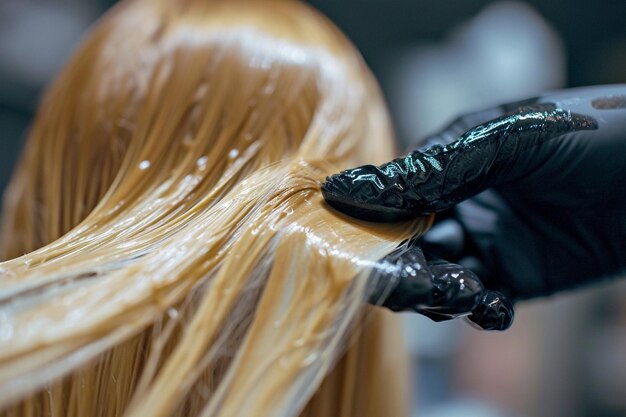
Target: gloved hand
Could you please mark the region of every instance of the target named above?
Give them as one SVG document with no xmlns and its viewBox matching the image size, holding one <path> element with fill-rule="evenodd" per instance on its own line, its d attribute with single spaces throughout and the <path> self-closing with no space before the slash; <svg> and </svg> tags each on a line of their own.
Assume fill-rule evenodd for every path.
<svg viewBox="0 0 626 417">
<path fill-rule="evenodd" d="M 366 165 L 328 177 L 322 188 L 325 199 L 331 206 L 354 217 L 372 221 L 396 221 L 438 211 L 441 219 L 420 242 L 429 257 L 444 257 L 456 263 L 428 261 L 417 243 L 413 242 L 382 260 L 377 272 L 380 280 L 371 300 L 395 310 L 414 310 L 437 320 L 466 316 L 483 328 L 502 330 L 510 326 L 513 316 L 512 301 L 542 296 L 616 275 L 626 270 L 626 85 L 566 90 L 472 114 L 460 118 L 442 132 L 428 139 L 428 146 L 378 167 Z"/>
</svg>

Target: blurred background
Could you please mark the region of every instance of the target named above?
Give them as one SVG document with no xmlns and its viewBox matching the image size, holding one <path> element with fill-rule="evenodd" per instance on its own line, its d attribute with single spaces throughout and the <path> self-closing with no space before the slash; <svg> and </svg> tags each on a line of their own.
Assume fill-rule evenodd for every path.
<svg viewBox="0 0 626 417">
<path fill-rule="evenodd" d="M 563 87 L 626 82 L 626 1 L 610 0 L 491 1 L 485 0 L 313 0 L 309 2 L 330 17 L 355 43 L 381 83 L 391 109 L 399 139 L 399 149 L 407 148 L 461 113 Z M 551 416 L 596 417 L 626 416 L 626 302 L 626 282 L 519 305 L 514 327 L 502 334 L 481 333 L 462 322 L 435 324 L 425 318 L 406 315 L 407 337 L 414 363 L 415 415 L 430 417 Z M 1 0 L 0 5 L 0 190 L 4 189 L 24 139 L 42 91 L 95 19 L 116 2 L 109 0 Z"/>
</svg>

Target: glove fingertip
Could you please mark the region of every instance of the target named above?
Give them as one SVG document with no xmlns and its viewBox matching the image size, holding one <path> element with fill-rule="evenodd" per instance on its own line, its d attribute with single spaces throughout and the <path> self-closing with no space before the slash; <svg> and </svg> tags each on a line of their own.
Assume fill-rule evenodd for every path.
<svg viewBox="0 0 626 417">
<path fill-rule="evenodd" d="M 404 171 L 398 167 L 397 163 L 393 161 L 378 167 L 373 165 L 365 165 L 350 169 L 327 177 L 321 186 L 322 194 L 327 203 L 339 211 L 362 220 L 377 222 L 388 222 L 412 219 L 423 213 L 418 211 L 411 205 L 406 205 L 407 179 Z"/>
<path fill-rule="evenodd" d="M 513 305 L 509 298 L 498 292 L 494 291 L 486 291 L 479 303 L 468 317 L 469 320 L 484 330 L 503 331 L 507 329 L 512 325 L 514 317 L 514 310 Z"/>
</svg>

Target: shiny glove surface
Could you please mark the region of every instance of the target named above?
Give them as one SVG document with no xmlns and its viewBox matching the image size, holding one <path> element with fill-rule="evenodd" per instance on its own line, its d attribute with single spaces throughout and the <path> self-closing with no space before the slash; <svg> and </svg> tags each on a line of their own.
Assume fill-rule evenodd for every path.
<svg viewBox="0 0 626 417">
<path fill-rule="evenodd" d="M 466 316 L 483 328 L 501 330 L 509 326 L 513 317 L 511 301 L 542 296 L 616 275 L 626 269 L 626 86 L 618 85 L 566 90 L 464 116 L 458 119 L 442 132 L 427 139 L 426 146 L 381 166 L 365 165 L 330 176 L 322 186 L 324 197 L 331 206 L 354 217 L 371 221 L 398 221 L 433 212 L 439 212 L 439 220 L 420 243 L 412 242 L 410 248 L 389 255 L 381 263 L 409 266 L 422 273 L 419 277 L 403 272 L 402 268 L 379 268 L 380 287 L 390 283 L 394 289 L 376 292 L 371 300 L 395 310 L 414 310 L 437 320 Z M 427 261 L 426 257 L 450 259 L 454 264 L 443 261 Z"/>
</svg>

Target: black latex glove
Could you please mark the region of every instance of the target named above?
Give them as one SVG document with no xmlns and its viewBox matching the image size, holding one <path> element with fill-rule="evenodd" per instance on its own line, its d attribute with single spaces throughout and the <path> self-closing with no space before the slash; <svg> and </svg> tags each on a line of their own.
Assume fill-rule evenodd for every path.
<svg viewBox="0 0 626 417">
<path fill-rule="evenodd" d="M 546 295 L 616 275 L 626 269 L 626 86 L 618 85 L 567 90 L 461 117 L 441 133 L 427 139 L 428 146 L 379 167 L 367 165 L 330 176 L 322 186 L 324 197 L 331 206 L 354 217 L 372 221 L 395 221 L 433 212 L 442 212 L 442 218 L 420 242 L 426 251 L 437 257 L 444 257 L 463 266 L 440 261 L 429 264 L 415 241 L 408 248 L 391 254 L 380 263 L 389 267 L 379 267 L 380 282 L 372 300 L 396 310 L 413 310 L 439 320 L 466 315 L 482 328 L 503 330 L 509 326 L 513 317 L 512 301 Z M 406 265 L 421 274 L 406 273 Z M 480 276 L 480 281 L 468 267 Z"/>
</svg>

